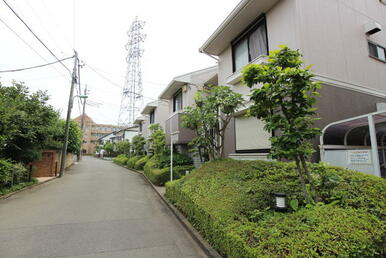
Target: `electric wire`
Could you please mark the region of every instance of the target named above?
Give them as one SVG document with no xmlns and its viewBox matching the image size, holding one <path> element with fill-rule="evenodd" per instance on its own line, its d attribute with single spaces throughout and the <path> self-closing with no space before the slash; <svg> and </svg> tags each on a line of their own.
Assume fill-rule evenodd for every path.
<svg viewBox="0 0 386 258">
<path fill-rule="evenodd" d="M 46 62 L 48 63 L 49 62 L 27 42 L 14 30 L 3 20 L 0 17 L 0 22 L 1 22 L 13 33 L 27 46 L 36 54 L 42 59 Z"/>
<path fill-rule="evenodd" d="M 42 19 L 35 9 L 29 2 L 30 1 L 26 1 L 27 4 L 30 9 L 40 24 L 41 26 L 49 37 L 56 47 L 63 55 L 66 55 L 64 51 L 61 48 L 59 44 L 56 40 L 48 30 L 46 27 L 45 23 L 42 20 Z"/>
<path fill-rule="evenodd" d="M 3 73 L 18 72 L 33 69 L 39 68 L 55 64 L 66 60 L 74 58 L 74 56 L 70 57 L 69 57 L 61 59 L 60 60 L 51 62 L 44 64 L 28 67 L 20 68 L 16 69 L 4 70 L 0 70 L 0 73 Z"/>
<path fill-rule="evenodd" d="M 99 76 L 108 82 L 112 85 L 118 88 L 123 89 L 123 87 L 116 83 L 111 80 L 102 74 L 85 62 L 83 61 L 84 64 L 92 71 Z M 134 95 L 141 96 L 145 98 L 147 98 L 151 100 L 156 100 L 155 98 L 149 97 L 142 94 L 137 93 L 129 91 L 126 92 L 129 93 L 133 93 Z"/>
<path fill-rule="evenodd" d="M 51 10 L 48 6 L 45 0 L 41 0 L 41 2 L 43 5 L 46 12 L 50 19 L 54 24 L 57 29 L 61 32 L 60 35 L 62 38 L 61 42 L 64 42 L 67 46 L 69 49 L 73 49 L 73 46 L 71 46 L 68 34 L 66 32 L 63 28 L 57 21 L 55 15 L 54 16 Z"/>
<path fill-rule="evenodd" d="M 100 72 L 114 76 L 125 79 L 127 77 L 125 76 L 114 73 L 103 70 L 98 67 L 95 67 L 93 64 L 93 68 L 96 70 Z M 163 86 L 167 85 L 165 83 L 155 82 L 144 80 L 143 81 L 144 83 L 156 85 Z"/>
<path fill-rule="evenodd" d="M 18 14 L 8 3 L 6 0 L 3 0 L 3 1 L 7 6 L 15 15 L 25 26 L 33 35 L 46 49 L 55 59 L 59 61 L 62 66 L 71 74 L 71 70 L 60 61 L 60 60 L 47 46 L 34 32 L 31 28 Z"/>
</svg>

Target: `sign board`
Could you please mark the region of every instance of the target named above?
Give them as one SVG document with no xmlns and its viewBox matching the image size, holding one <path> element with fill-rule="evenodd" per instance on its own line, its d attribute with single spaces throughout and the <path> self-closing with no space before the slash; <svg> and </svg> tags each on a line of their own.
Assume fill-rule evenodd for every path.
<svg viewBox="0 0 386 258">
<path fill-rule="evenodd" d="M 177 141 L 178 141 L 178 134 L 172 134 L 171 137 L 171 139 L 173 143 Z"/>
<path fill-rule="evenodd" d="M 371 150 L 348 150 L 348 164 L 372 164 L 371 154 Z"/>
</svg>

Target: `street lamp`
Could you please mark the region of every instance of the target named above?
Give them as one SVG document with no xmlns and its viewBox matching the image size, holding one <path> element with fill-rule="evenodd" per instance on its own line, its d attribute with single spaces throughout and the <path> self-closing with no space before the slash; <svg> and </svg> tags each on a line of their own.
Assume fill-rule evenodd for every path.
<svg viewBox="0 0 386 258">
<path fill-rule="evenodd" d="M 278 211 L 286 211 L 287 209 L 286 194 L 282 193 L 276 193 L 274 194 L 275 200 L 275 210 Z"/>
</svg>

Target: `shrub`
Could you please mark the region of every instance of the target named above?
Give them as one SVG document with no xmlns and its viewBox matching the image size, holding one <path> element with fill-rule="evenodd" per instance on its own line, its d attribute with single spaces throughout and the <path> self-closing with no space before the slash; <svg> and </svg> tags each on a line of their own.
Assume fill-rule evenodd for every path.
<svg viewBox="0 0 386 258">
<path fill-rule="evenodd" d="M 156 155 L 155 155 L 151 157 L 146 163 L 144 167 L 144 172 L 146 173 L 150 173 L 151 170 L 156 168 L 160 168 L 159 157 Z"/>
<path fill-rule="evenodd" d="M 0 160 L 0 188 L 7 187 L 12 183 L 12 174 L 13 176 L 13 184 L 18 184 L 24 181 L 28 181 L 28 171 L 23 164 L 19 163 L 14 164 L 6 160 Z"/>
<path fill-rule="evenodd" d="M 192 165 L 193 163 L 193 162 L 192 158 L 186 155 L 177 153 L 173 153 L 173 166 L 177 166 Z M 159 157 L 160 167 L 162 168 L 166 167 L 170 167 L 170 155 L 162 155 Z"/>
<path fill-rule="evenodd" d="M 125 154 L 121 154 L 117 156 L 118 157 L 113 158 L 113 162 L 117 163 L 121 165 L 125 165 L 128 160 L 128 158 Z"/>
<path fill-rule="evenodd" d="M 134 169 L 139 170 L 143 170 L 144 167 L 146 163 L 150 158 L 150 156 L 145 156 L 141 158 L 135 163 L 134 168 Z"/>
<path fill-rule="evenodd" d="M 126 163 L 128 167 L 134 169 L 132 168 L 136 168 L 135 167 L 136 162 L 142 158 L 142 156 L 135 156 L 131 157 L 130 159 L 128 159 Z"/>
<path fill-rule="evenodd" d="M 12 174 L 13 164 L 6 160 L 4 160 L 0 159 L 0 188 L 4 187 L 10 184 L 12 180 Z"/>
<path fill-rule="evenodd" d="M 165 185 L 166 182 L 170 181 L 170 168 L 166 167 L 167 168 L 158 169 L 160 168 L 147 169 L 144 174 L 148 177 L 151 182 L 156 185 L 161 186 Z M 194 169 L 194 167 L 192 166 L 179 166 L 173 168 L 173 180 L 176 180 L 181 178 L 185 175 L 185 171 L 190 171 Z"/>
<path fill-rule="evenodd" d="M 166 184 L 166 197 L 178 207 L 212 245 L 223 255 L 229 257 L 296 257 L 300 256 L 309 257 L 319 256 L 336 257 L 369 257 L 386 255 L 383 244 L 386 238 L 385 222 L 386 204 L 386 181 L 377 177 L 339 168 L 326 166 L 322 164 L 312 165 L 310 167 L 319 197 L 319 201 L 325 203 L 306 208 L 302 191 L 294 164 L 278 162 L 222 160 L 210 162 L 181 179 Z M 274 199 L 272 194 L 276 192 L 285 192 L 289 200 L 297 198 L 301 207 L 296 211 L 281 213 L 273 212 Z"/>
</svg>

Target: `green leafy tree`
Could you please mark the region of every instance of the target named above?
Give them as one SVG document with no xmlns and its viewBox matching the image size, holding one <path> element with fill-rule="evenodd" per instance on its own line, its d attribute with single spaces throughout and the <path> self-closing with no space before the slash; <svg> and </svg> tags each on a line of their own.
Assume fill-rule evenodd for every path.
<svg viewBox="0 0 386 258">
<path fill-rule="evenodd" d="M 122 154 L 129 155 L 130 153 L 130 148 L 131 146 L 130 141 L 126 140 L 125 141 L 121 141 L 117 143 L 115 147 L 116 147 L 117 154 Z"/>
<path fill-rule="evenodd" d="M 53 109 L 47 102 L 49 98 L 45 92 L 39 91 L 34 93 L 30 93 L 28 88 L 22 83 L 13 82 L 12 87 L 5 87 L 0 84 L 0 157 L 9 158 L 18 162 L 27 163 L 35 160 L 39 158 L 42 149 L 44 149 L 52 138 L 57 128 L 57 122 L 59 118 L 58 112 Z"/>
<path fill-rule="evenodd" d="M 154 154 L 156 155 L 161 154 L 165 151 L 166 145 L 165 133 L 162 128 L 159 124 L 151 124 L 153 125 L 149 126 L 150 133 L 149 142 L 150 151 Z"/>
<path fill-rule="evenodd" d="M 67 151 L 74 154 L 79 154 L 82 142 L 82 132 L 80 127 L 78 123 L 74 121 L 70 121 L 68 146 Z M 66 122 L 64 121 L 63 121 L 64 123 Z"/>
<path fill-rule="evenodd" d="M 232 91 L 229 87 L 212 85 L 213 86 L 207 86 L 203 89 L 198 91 L 195 97 L 195 105 L 187 108 L 184 116 L 182 125 L 185 127 L 195 131 L 197 136 L 191 143 L 194 149 L 199 152 L 201 159 L 206 156 L 210 160 L 222 159 L 224 155 L 224 145 L 225 131 L 227 128 L 236 111 L 243 106 L 244 99 L 241 94 Z"/>
<path fill-rule="evenodd" d="M 144 145 L 145 147 L 146 142 L 145 138 L 141 135 L 135 135 L 132 139 L 132 147 L 133 155 L 137 156 L 141 156 L 145 154 L 145 150 Z"/>
<path fill-rule="evenodd" d="M 103 149 L 107 152 L 108 156 L 112 156 L 114 151 L 114 144 L 109 142 L 108 142 L 104 144 Z"/>
<path fill-rule="evenodd" d="M 315 96 L 320 95 L 317 91 L 320 87 L 320 83 L 311 80 L 314 76 L 310 70 L 310 66 L 303 69 L 301 55 L 298 50 L 293 50 L 284 45 L 278 50 L 270 52 L 267 64 L 251 64 L 244 68 L 243 75 L 243 82 L 248 86 L 252 88 L 251 100 L 253 104 L 250 109 L 251 114 L 265 122 L 265 130 L 277 132 L 275 136 L 271 137 L 272 148 L 270 153 L 273 158 L 281 158 L 295 161 L 297 166 L 299 177 L 307 203 L 313 203 L 313 198 L 310 194 L 307 186 L 313 187 L 312 177 L 309 172 L 306 161 L 312 154 L 314 150 L 310 140 L 314 139 L 320 132 L 320 128 L 314 128 L 316 110 L 313 106 L 316 101 Z M 253 87 L 258 84 L 262 85 L 260 88 Z"/>
</svg>

